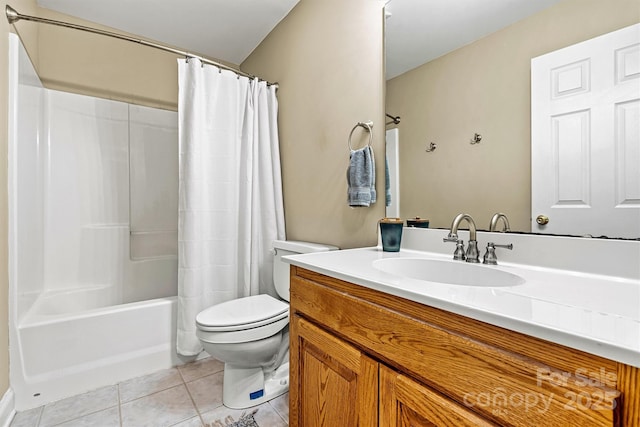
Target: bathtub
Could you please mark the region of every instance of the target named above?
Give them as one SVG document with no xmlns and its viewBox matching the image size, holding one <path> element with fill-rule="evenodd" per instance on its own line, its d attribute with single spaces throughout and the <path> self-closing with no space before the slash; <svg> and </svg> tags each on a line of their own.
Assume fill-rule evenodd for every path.
<svg viewBox="0 0 640 427">
<path fill-rule="evenodd" d="M 17 326 L 16 340 L 18 349 L 14 344 L 11 350 L 13 368 L 11 382 L 15 396 L 16 410 L 30 409 L 53 401 L 183 363 L 175 351 L 176 329 L 177 297 L 169 297 L 61 314 L 58 310 L 61 304 L 45 294 L 38 299 Z M 85 293 L 78 292 L 64 296 L 66 307 L 87 307 L 87 303 L 99 305 L 98 293 L 89 291 Z"/>
</svg>

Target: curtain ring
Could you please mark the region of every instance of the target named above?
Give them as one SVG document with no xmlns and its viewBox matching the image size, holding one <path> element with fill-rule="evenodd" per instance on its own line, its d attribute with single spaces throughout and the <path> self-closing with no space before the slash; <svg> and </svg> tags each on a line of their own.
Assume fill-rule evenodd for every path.
<svg viewBox="0 0 640 427">
<path fill-rule="evenodd" d="M 352 148 L 351 144 L 351 140 L 353 133 L 357 127 L 362 127 L 365 129 L 369 132 L 369 140 L 368 147 L 371 147 L 372 141 L 372 132 L 373 122 L 369 121 L 370 122 L 358 122 L 352 129 L 349 136 L 348 141 L 348 146 L 350 150 L 350 151 L 354 151 Z"/>
</svg>

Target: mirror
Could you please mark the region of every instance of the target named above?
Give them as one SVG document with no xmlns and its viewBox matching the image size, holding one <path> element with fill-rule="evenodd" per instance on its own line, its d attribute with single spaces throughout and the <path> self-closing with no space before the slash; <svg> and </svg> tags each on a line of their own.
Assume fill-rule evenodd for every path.
<svg viewBox="0 0 640 427">
<path fill-rule="evenodd" d="M 640 22 L 637 0 L 615 0 L 615 8 L 607 0 L 548 0 L 532 2 L 527 0 L 495 0 L 484 2 L 469 0 L 392 0 L 387 3 L 386 33 L 387 63 L 386 113 L 401 120 L 397 125 L 389 117 L 387 129 L 397 129 L 398 145 L 399 216 L 405 219 L 417 216 L 430 219 L 431 227 L 448 228 L 456 213 L 465 212 L 474 217 L 478 229 L 488 229 L 491 216 L 499 211 L 507 214 L 513 231 L 544 232 L 531 226 L 531 59 L 606 33 Z M 589 230 L 581 234 L 602 235 Z M 413 41 L 419 42 L 413 51 Z"/>
</svg>

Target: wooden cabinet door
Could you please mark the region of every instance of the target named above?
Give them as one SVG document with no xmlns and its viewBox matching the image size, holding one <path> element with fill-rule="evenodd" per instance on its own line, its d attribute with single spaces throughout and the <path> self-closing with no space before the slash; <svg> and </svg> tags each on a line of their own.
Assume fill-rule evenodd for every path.
<svg viewBox="0 0 640 427">
<path fill-rule="evenodd" d="M 293 316 L 292 321 L 290 405 L 290 427 L 334 427 L 338 426 L 361 427 L 377 427 L 378 403 L 378 363 L 351 345 L 297 316 Z"/>
<path fill-rule="evenodd" d="M 433 426 L 442 427 L 449 426 L 453 427 L 476 426 L 496 426 L 473 413 L 468 409 L 446 398 L 409 378 L 381 365 L 380 370 L 380 427 L 429 427 Z"/>
</svg>

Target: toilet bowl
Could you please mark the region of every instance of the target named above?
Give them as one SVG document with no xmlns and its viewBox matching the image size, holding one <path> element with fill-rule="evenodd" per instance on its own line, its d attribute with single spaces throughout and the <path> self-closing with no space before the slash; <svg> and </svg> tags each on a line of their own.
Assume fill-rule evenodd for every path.
<svg viewBox="0 0 640 427">
<path fill-rule="evenodd" d="M 273 242 L 275 253 L 273 269 L 273 277 L 275 288 L 281 300 L 265 294 L 246 297 L 215 305 L 204 310 L 196 316 L 196 333 L 202 344 L 205 351 L 213 357 L 225 363 L 223 385 L 223 405 L 235 409 L 244 409 L 270 400 L 288 391 L 289 385 L 289 265 L 282 260 L 282 256 L 339 249 L 333 246 L 304 242 L 278 240 Z"/>
</svg>

